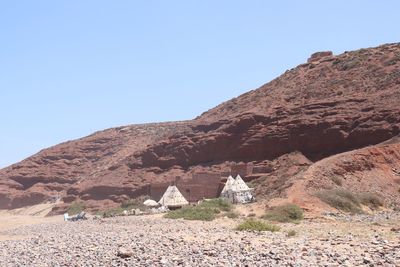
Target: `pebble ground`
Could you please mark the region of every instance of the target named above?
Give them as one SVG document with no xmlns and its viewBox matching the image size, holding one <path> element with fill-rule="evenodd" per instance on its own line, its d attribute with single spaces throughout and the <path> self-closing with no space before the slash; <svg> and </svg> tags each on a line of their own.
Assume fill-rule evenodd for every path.
<svg viewBox="0 0 400 267">
<path fill-rule="evenodd" d="M 10 240 L 0 241 L 0 266 L 400 266 L 400 234 L 396 229 L 396 224 L 400 226 L 399 214 L 386 218 L 367 218 L 352 220 L 331 219 L 323 221 L 306 220 L 298 224 L 281 224 L 281 232 L 238 232 L 233 229 L 242 219 L 233 220 L 225 218 L 210 222 L 189 221 L 165 219 L 158 215 L 130 217 L 121 217 L 106 219 L 90 219 L 85 221 L 48 223 L 21 227 L 0 233 L 16 238 Z M 297 234 L 293 237 L 287 236 L 288 230 L 295 230 Z"/>
</svg>

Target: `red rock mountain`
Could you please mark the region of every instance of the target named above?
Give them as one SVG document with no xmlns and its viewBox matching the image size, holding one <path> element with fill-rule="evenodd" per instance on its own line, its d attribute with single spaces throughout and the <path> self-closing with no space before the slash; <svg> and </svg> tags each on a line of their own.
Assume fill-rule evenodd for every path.
<svg viewBox="0 0 400 267">
<path fill-rule="evenodd" d="M 83 199 L 89 206 L 114 205 L 126 199 L 145 194 L 149 184 L 167 182 L 178 176 L 185 181 L 198 172 L 227 173 L 230 166 L 239 163 L 249 163 L 253 170 L 245 179 L 257 181 L 256 193 L 264 199 L 287 198 L 306 203 L 299 198 L 304 192 L 323 187 L 336 186 L 327 178 L 333 173 L 346 178 L 345 186 L 357 189 L 360 184 L 384 195 L 391 203 L 399 200 L 393 188 L 399 188 L 397 173 L 400 168 L 399 139 L 391 139 L 400 134 L 400 44 L 388 44 L 373 48 L 363 49 L 335 56 L 328 52 L 315 53 L 306 63 L 287 71 L 281 76 L 257 89 L 226 102 L 204 113 L 192 121 L 137 125 L 109 129 L 78 140 L 67 142 L 42 151 L 35 155 L 0 171 L 0 209 L 20 207 L 45 201 L 52 197 L 61 196 L 66 204 Z M 385 182 L 376 177 L 365 178 L 367 173 L 381 175 Z M 388 144 L 379 144 L 390 139 Z M 345 159 L 347 163 L 338 163 Z M 317 177 L 316 169 L 321 176 Z"/>
</svg>

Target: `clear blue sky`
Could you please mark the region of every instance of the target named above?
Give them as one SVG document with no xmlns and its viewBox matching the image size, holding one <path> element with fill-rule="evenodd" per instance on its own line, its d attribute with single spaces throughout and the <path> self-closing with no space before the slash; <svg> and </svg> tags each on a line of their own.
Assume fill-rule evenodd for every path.
<svg viewBox="0 0 400 267">
<path fill-rule="evenodd" d="M 364 0 L 328 1 L 238 1 L 231 0 L 170 1 L 112 1 L 90 0 L 80 1 L 0 0 L 0 167 L 16 162 L 42 149 L 64 141 L 81 137 L 101 129 L 122 125 L 147 122 L 169 121 L 190 119 L 220 103 L 266 83 L 286 70 L 304 62 L 311 53 L 320 50 L 331 50 L 335 53 L 392 42 L 400 42 L 400 1 L 368 1 Z"/>
</svg>

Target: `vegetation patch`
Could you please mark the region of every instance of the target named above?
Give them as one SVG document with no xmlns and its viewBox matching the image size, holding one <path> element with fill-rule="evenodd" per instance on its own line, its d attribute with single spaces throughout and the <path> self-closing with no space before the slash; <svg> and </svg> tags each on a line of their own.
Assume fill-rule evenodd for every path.
<svg viewBox="0 0 400 267">
<path fill-rule="evenodd" d="M 211 221 L 215 219 L 219 214 L 223 213 L 227 216 L 236 216 L 232 211 L 232 204 L 225 200 L 220 198 L 215 199 L 204 201 L 200 204 L 196 206 L 191 206 L 176 210 L 170 211 L 163 217 L 173 219 L 178 219 L 182 218 L 188 220 L 192 220 Z"/>
<path fill-rule="evenodd" d="M 212 209 L 201 208 L 197 206 L 195 207 L 185 207 L 181 209 L 168 212 L 164 217 L 166 218 L 175 219 L 179 219 L 181 218 L 187 220 L 211 221 L 215 219 L 217 214 L 216 210 Z"/>
<path fill-rule="evenodd" d="M 263 217 L 263 218 L 271 221 L 284 222 L 297 222 L 303 219 L 303 211 L 298 205 L 292 204 L 285 204 L 283 205 L 277 206 L 266 212 L 266 213 Z"/>
<path fill-rule="evenodd" d="M 346 212 L 357 213 L 362 213 L 362 211 L 360 207 L 360 203 L 357 198 L 356 195 L 349 191 L 342 189 L 336 189 L 332 190 L 325 190 L 318 193 L 317 192 L 317 197 L 319 197 L 322 201 L 335 208 Z"/>
<path fill-rule="evenodd" d="M 198 205 L 198 207 L 214 209 L 217 209 L 221 211 L 225 211 L 227 212 L 232 210 L 233 206 L 231 203 L 224 199 L 220 198 L 215 198 L 217 199 L 213 199 L 205 201 Z"/>
<path fill-rule="evenodd" d="M 359 201 L 364 205 L 369 207 L 372 209 L 377 209 L 380 207 L 384 206 L 384 201 L 377 195 L 372 193 L 366 192 L 358 194 Z"/>
<path fill-rule="evenodd" d="M 366 193 L 361 193 L 357 194 L 343 189 L 336 189 L 332 190 L 325 190 L 320 192 L 316 194 L 322 201 L 335 208 L 346 212 L 355 213 L 362 213 L 361 204 L 369 207 L 372 209 L 376 209 L 384 205 L 383 200 L 378 196 L 374 194 L 365 192 Z"/>
<path fill-rule="evenodd" d="M 264 221 L 252 219 L 249 219 L 239 224 L 235 229 L 235 230 L 242 231 L 266 231 L 275 232 L 280 230 L 280 227 L 276 225 L 264 222 Z"/>
<path fill-rule="evenodd" d="M 86 207 L 84 202 L 78 201 L 72 203 L 71 204 L 68 209 L 67 212 L 70 216 L 73 215 L 79 214 L 80 212 L 84 211 Z"/>
</svg>

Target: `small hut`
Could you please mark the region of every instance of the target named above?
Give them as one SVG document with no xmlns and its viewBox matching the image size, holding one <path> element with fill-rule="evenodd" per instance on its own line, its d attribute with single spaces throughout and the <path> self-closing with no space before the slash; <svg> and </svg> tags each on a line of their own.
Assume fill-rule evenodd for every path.
<svg viewBox="0 0 400 267">
<path fill-rule="evenodd" d="M 227 179 L 227 180 L 223 189 L 221 192 L 220 197 L 223 198 L 230 200 L 232 203 L 233 201 L 233 192 L 237 191 L 235 190 L 234 189 L 235 179 L 230 175 Z"/>
<path fill-rule="evenodd" d="M 174 185 L 173 186 L 169 186 L 158 203 L 163 206 L 167 207 L 170 209 L 176 209 L 189 204 L 189 203 L 181 193 L 178 188 Z"/>
<path fill-rule="evenodd" d="M 225 185 L 221 193 L 221 198 L 224 198 L 228 200 L 232 203 L 248 203 L 253 202 L 254 198 L 252 191 L 243 180 L 240 175 L 237 175 L 236 179 L 235 179 L 231 176 L 229 176 Z"/>
<path fill-rule="evenodd" d="M 235 195 L 235 202 L 238 203 L 248 203 L 253 202 L 254 198 L 253 193 L 253 189 L 249 188 L 245 182 L 243 180 L 240 175 L 237 175 L 236 179 L 235 180 L 235 184 L 234 189 L 236 190 Z"/>
</svg>

